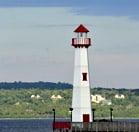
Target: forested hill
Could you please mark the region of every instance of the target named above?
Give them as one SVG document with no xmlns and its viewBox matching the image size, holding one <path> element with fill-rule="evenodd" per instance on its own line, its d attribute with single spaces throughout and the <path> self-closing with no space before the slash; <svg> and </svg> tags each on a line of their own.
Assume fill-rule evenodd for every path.
<svg viewBox="0 0 139 132">
<path fill-rule="evenodd" d="M 29 89 L 33 88 L 44 89 L 54 90 L 55 89 L 59 90 L 64 89 L 72 89 L 73 87 L 73 85 L 68 83 L 62 82 L 55 83 L 53 82 L 45 82 L 41 81 L 37 82 L 24 82 L 18 81 L 20 82 L 14 81 L 16 82 L 0 82 L 0 89 Z M 96 90 L 97 92 L 101 91 L 99 92 L 104 91 L 108 91 L 115 90 L 119 92 L 119 93 L 123 93 L 127 91 L 129 91 L 135 93 L 137 95 L 139 95 L 139 91 L 138 87 L 137 89 L 132 89 L 118 88 L 120 89 L 112 88 L 113 89 L 109 88 L 95 87 L 93 91 L 95 92 Z"/>
<path fill-rule="evenodd" d="M 18 82 L 14 81 L 16 82 L 0 82 L 0 89 L 22 89 L 22 88 L 26 89 L 33 88 L 48 89 L 70 89 L 74 86 L 70 85 L 72 84 L 59 82 L 58 83 L 50 82 L 41 82 L 43 81 L 35 82 Z"/>
</svg>

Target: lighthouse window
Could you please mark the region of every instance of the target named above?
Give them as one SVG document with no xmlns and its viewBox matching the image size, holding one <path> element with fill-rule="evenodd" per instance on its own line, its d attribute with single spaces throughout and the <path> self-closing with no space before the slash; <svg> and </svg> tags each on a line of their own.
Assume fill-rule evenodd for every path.
<svg viewBox="0 0 139 132">
<path fill-rule="evenodd" d="M 83 77 L 83 81 L 87 81 L 87 73 L 82 73 Z"/>
</svg>

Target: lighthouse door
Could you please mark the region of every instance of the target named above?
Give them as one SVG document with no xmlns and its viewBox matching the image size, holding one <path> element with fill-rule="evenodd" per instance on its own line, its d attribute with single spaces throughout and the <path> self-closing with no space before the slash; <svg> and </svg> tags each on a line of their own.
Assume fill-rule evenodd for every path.
<svg viewBox="0 0 139 132">
<path fill-rule="evenodd" d="M 83 122 L 89 122 L 89 114 L 83 114 Z"/>
</svg>

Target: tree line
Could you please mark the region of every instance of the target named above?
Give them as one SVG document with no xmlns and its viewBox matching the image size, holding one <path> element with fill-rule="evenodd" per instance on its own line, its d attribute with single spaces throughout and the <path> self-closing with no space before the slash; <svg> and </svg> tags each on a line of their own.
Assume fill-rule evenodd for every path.
<svg viewBox="0 0 139 132">
<path fill-rule="evenodd" d="M 0 89 L 28 89 L 32 88 L 47 89 L 71 89 L 73 87 L 72 84 L 67 83 L 63 82 L 53 83 L 55 82 L 45 82 L 41 81 L 37 82 L 20 82 L 22 81 L 16 82 L 16 81 L 14 82 L 0 82 Z"/>
</svg>

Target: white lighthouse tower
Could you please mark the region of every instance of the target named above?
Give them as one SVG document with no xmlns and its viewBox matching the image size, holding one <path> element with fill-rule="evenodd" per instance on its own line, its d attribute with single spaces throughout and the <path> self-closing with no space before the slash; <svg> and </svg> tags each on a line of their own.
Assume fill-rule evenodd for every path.
<svg viewBox="0 0 139 132">
<path fill-rule="evenodd" d="M 74 71 L 74 76 L 73 89 L 72 106 L 73 109 L 72 114 L 72 122 L 92 122 L 92 115 L 91 104 L 90 87 L 89 75 L 88 64 L 88 48 L 91 44 L 91 39 L 87 37 L 87 33 L 90 31 L 81 24 L 74 32 L 77 34 L 76 38 L 72 38 L 72 45 L 75 49 L 75 54 Z"/>
</svg>

